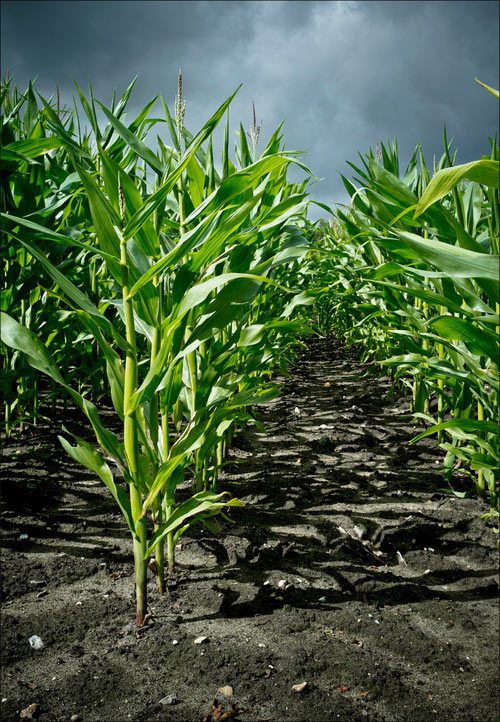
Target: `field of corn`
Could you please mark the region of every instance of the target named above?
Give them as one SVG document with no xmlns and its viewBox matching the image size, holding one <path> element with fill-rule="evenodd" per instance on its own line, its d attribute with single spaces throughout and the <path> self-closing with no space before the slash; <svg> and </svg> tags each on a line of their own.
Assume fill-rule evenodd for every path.
<svg viewBox="0 0 500 722">
<path fill-rule="evenodd" d="M 281 125 L 264 144 L 254 110 L 249 133 L 240 125 L 233 154 L 229 130 L 230 96 L 195 135 L 185 127 L 182 75 L 173 107 L 158 95 L 131 121 L 126 108 L 136 80 L 107 106 L 76 85 L 73 109 L 40 95 L 32 83 L 21 93 L 11 78 L 2 81 L 1 245 L 2 461 L 2 718 L 13 720 L 256 720 L 427 720 L 494 722 L 498 720 L 499 330 L 499 145 L 490 137 L 491 155 L 460 166 L 444 130 L 442 157 L 427 165 L 419 143 L 406 169 L 401 169 L 396 141 L 379 144 L 352 164 L 353 178 L 342 177 L 351 204 L 335 211 L 318 202 L 326 217 L 314 223 L 308 219 L 314 178 L 296 151 L 285 150 Z M 299 168 L 304 180 L 292 184 L 286 176 L 291 167 Z M 220 132 L 223 157 L 214 157 Z"/>
</svg>

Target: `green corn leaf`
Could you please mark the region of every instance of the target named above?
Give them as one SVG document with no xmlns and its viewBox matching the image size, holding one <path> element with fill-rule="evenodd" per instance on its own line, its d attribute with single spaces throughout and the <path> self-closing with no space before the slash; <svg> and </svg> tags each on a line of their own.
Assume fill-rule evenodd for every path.
<svg viewBox="0 0 500 722">
<path fill-rule="evenodd" d="M 417 203 L 417 197 L 402 180 L 382 166 L 377 163 L 372 159 L 369 163 L 369 168 L 375 182 L 374 185 L 381 193 L 384 198 L 388 199 L 407 206 Z"/>
<path fill-rule="evenodd" d="M 177 319 L 166 326 L 163 330 L 162 335 L 162 339 L 158 353 L 146 376 L 140 386 L 132 395 L 129 401 L 129 411 L 132 412 L 136 410 L 140 404 L 148 401 L 159 388 L 162 381 L 167 371 L 166 365 L 168 357 L 171 351 L 174 331 L 180 326 L 182 319 Z"/>
<path fill-rule="evenodd" d="M 229 115 L 229 111 L 227 111 L 226 121 L 224 129 L 223 145 L 222 152 L 222 181 L 224 181 L 228 178 L 229 174 Z"/>
<path fill-rule="evenodd" d="M 500 185 L 499 175 L 500 171 L 500 166 L 498 161 L 486 159 L 482 159 L 462 165 L 454 166 L 440 170 L 432 179 L 425 190 L 417 205 L 414 215 L 414 219 L 418 218 L 428 207 L 442 198 L 452 190 L 463 180 L 467 180 L 482 184 L 492 188 L 498 189 Z"/>
<path fill-rule="evenodd" d="M 98 141 L 101 137 L 101 134 L 97 120 L 95 110 L 93 103 L 89 104 L 86 97 L 77 84 L 75 80 L 72 80 L 75 86 L 79 96 L 81 104 L 90 123 L 95 135 Z"/>
<path fill-rule="evenodd" d="M 98 145 L 100 157 L 102 161 L 103 177 L 105 182 L 107 194 L 110 199 L 115 199 L 115 210 L 118 210 L 118 193 L 119 181 L 121 182 L 125 203 L 125 208 L 126 218 L 128 219 L 144 204 L 140 193 L 134 182 L 126 172 L 111 157 L 111 156 Z M 158 239 L 151 222 L 146 222 L 140 230 L 135 234 L 135 239 L 143 252 L 148 256 L 154 257 L 159 255 L 160 249 Z"/>
<path fill-rule="evenodd" d="M 498 358 L 499 350 L 499 345 L 497 334 L 484 327 L 479 328 L 469 320 L 467 320 L 453 316 L 439 316 L 430 320 L 427 325 L 431 327 L 440 335 L 449 340 L 458 340 L 464 342 L 472 353 L 478 355 L 484 355 L 496 362 Z"/>
<path fill-rule="evenodd" d="M 242 506 L 242 502 L 237 499 L 230 499 L 226 501 L 220 501 L 223 497 L 228 495 L 228 492 L 216 494 L 208 491 L 204 491 L 196 494 L 178 506 L 171 515 L 168 521 L 163 525 L 153 534 L 150 544 L 145 553 L 145 557 L 148 558 L 154 550 L 158 543 L 169 533 L 176 530 L 184 525 L 187 520 L 208 511 L 221 509 L 226 506 Z"/>
<path fill-rule="evenodd" d="M 29 329 L 19 323 L 6 313 L 0 311 L 0 319 L 1 323 L 0 328 L 1 339 L 4 344 L 25 354 L 30 365 L 48 375 L 58 383 L 66 385 L 52 357 L 49 353 L 47 349 L 37 336 Z"/>
<path fill-rule="evenodd" d="M 147 162 L 154 171 L 161 175 L 163 172 L 163 164 L 145 143 L 138 138 L 132 131 L 122 124 L 120 120 L 101 103 L 96 101 L 108 119 L 110 123 L 118 134 L 138 156 Z"/>
<path fill-rule="evenodd" d="M 499 279 L 499 257 L 487 254 L 478 253 L 456 246 L 452 246 L 437 240 L 425 239 L 412 233 L 394 231 L 414 253 L 423 260 L 434 265 L 453 278 L 482 278 L 494 280 L 498 283 Z M 389 246 L 389 239 L 381 238 L 376 242 Z"/>
<path fill-rule="evenodd" d="M 102 425 L 96 406 L 68 386 L 65 387 L 75 403 L 83 412 L 92 424 L 97 441 L 107 454 L 114 458 L 122 469 L 127 468 L 123 447 L 119 442 L 116 434 Z"/>
<path fill-rule="evenodd" d="M 37 236 L 41 238 L 48 238 L 63 245 L 79 247 L 87 251 L 90 251 L 107 260 L 115 260 L 114 257 L 106 253 L 100 249 L 92 246 L 90 244 L 81 242 L 74 238 L 51 230 L 32 221 L 5 213 L 1 213 L 0 216 L 6 220 L 8 220 L 37 232 Z"/>
<path fill-rule="evenodd" d="M 498 425 L 491 421 L 483 420 L 478 420 L 459 418 L 447 421 L 433 426 L 412 439 L 409 443 L 412 444 L 425 437 L 443 430 L 452 430 L 464 431 L 468 433 L 472 432 L 476 434 L 487 433 L 498 435 L 499 431 Z"/>
<path fill-rule="evenodd" d="M 161 274 L 165 273 L 190 251 L 193 246 L 206 234 L 211 232 L 215 226 L 217 220 L 209 217 L 202 221 L 199 225 L 184 235 L 179 243 L 168 253 L 162 258 L 150 267 L 133 285 L 129 293 L 129 298 L 131 298 L 147 284 Z"/>
<path fill-rule="evenodd" d="M 232 280 L 246 278 L 275 286 L 286 292 L 294 293 L 293 291 L 268 278 L 251 274 L 226 273 L 214 277 L 189 288 L 185 294 L 176 312 L 177 317 L 181 316 L 205 301 L 205 300 L 212 291 L 219 288 L 223 285 Z M 237 301 L 236 293 L 234 300 Z"/>
<path fill-rule="evenodd" d="M 370 279 L 372 283 L 390 288 L 400 292 L 423 300 L 430 305 L 436 307 L 443 306 L 456 313 L 467 314 L 467 312 L 462 305 L 457 303 L 446 296 L 423 288 L 414 288 L 402 285 L 379 280 L 374 280 Z M 400 274 L 408 268 L 397 264 L 385 264 L 388 265 L 397 265 Z M 411 273 L 411 268 L 409 269 Z"/>
<path fill-rule="evenodd" d="M 71 303 L 76 308 L 82 309 L 95 318 L 101 329 L 109 332 L 117 341 L 122 349 L 127 350 L 127 343 L 118 333 L 111 323 L 91 302 L 85 294 L 84 294 L 62 273 L 32 244 L 25 240 L 19 239 L 19 241 L 42 265 L 48 273 L 58 285 L 64 295 L 64 300 Z"/>
<path fill-rule="evenodd" d="M 495 97 L 500 100 L 500 94 L 498 89 L 494 89 L 494 88 L 482 82 L 475 77 L 475 81 L 477 82 Z"/>
<path fill-rule="evenodd" d="M 203 200 L 203 196 L 205 180 L 205 175 L 202 169 L 201 169 L 195 156 L 191 158 L 191 159 L 186 168 L 186 172 L 189 180 L 189 193 L 192 207 L 195 208 L 201 204 Z"/>
<path fill-rule="evenodd" d="M 124 372 L 119 355 L 116 352 L 108 343 L 103 336 L 99 327 L 92 316 L 82 311 L 76 311 L 77 315 L 85 326 L 91 331 L 97 341 L 106 361 L 106 369 L 113 405 L 119 417 L 123 420 L 124 416 L 123 404 L 124 402 Z"/>
<path fill-rule="evenodd" d="M 200 448 L 203 443 L 207 428 L 207 424 L 206 420 L 207 412 L 204 408 L 198 410 L 191 419 L 186 429 L 171 448 L 170 455 L 182 455 L 187 454 Z"/>
<path fill-rule="evenodd" d="M 121 487 L 116 485 L 109 467 L 97 450 L 92 447 L 88 442 L 73 434 L 71 434 L 77 443 L 76 447 L 71 446 L 69 442 L 61 436 L 58 436 L 60 442 L 68 454 L 76 461 L 91 471 L 97 474 L 106 486 L 119 506 L 133 535 L 135 535 L 135 526 L 133 522 L 129 498 L 125 490 Z"/>
<path fill-rule="evenodd" d="M 499 460 L 498 456 L 493 456 L 485 454 L 478 453 L 474 453 L 471 458 L 471 470 L 489 469 L 497 471 L 499 466 Z"/>
<path fill-rule="evenodd" d="M 228 406 L 228 408 L 237 408 L 238 406 L 255 405 L 263 404 L 277 397 L 280 393 L 279 388 L 275 386 L 271 387 L 265 388 L 252 388 L 242 391 L 235 395 Z"/>
<path fill-rule="evenodd" d="M 144 516 L 158 495 L 163 489 L 176 469 L 186 461 L 186 454 L 179 454 L 170 458 L 160 466 L 160 467 L 147 496 L 143 502 L 142 509 L 142 515 Z"/>
<path fill-rule="evenodd" d="M 147 199 L 142 208 L 137 211 L 128 223 L 123 233 L 125 239 L 131 238 L 156 209 L 164 203 L 167 196 L 174 187 L 181 175 L 193 156 L 201 145 L 212 133 L 226 110 L 241 86 L 223 103 L 195 137 L 192 142 L 185 151 L 179 163 L 169 176 L 163 185 Z"/>
<path fill-rule="evenodd" d="M 119 225 L 119 217 L 109 202 L 88 173 L 78 165 L 77 170 L 79 174 L 89 202 L 92 220 L 100 245 L 107 254 L 117 260 L 107 261 L 109 269 L 116 281 L 121 284 L 121 272 L 119 263 L 120 255 L 120 241 L 114 227 Z"/>
<path fill-rule="evenodd" d="M 58 138 L 51 137 L 49 138 L 31 139 L 16 141 L 5 146 L 2 150 L 2 155 L 4 155 L 4 151 L 10 151 L 31 159 L 38 157 L 54 149 L 60 148 L 66 145 L 65 141 Z"/>
<path fill-rule="evenodd" d="M 24 126 L 26 134 L 30 137 L 39 119 L 39 113 L 35 97 L 33 91 L 33 83 L 30 81 L 27 93 L 27 98 L 26 107 L 24 115 Z"/>
<path fill-rule="evenodd" d="M 78 406 L 92 423 L 98 441 L 104 450 L 125 467 L 125 463 L 119 442 L 115 434 L 102 426 L 96 407 L 81 395 L 66 385 L 54 361 L 46 348 L 35 334 L 3 312 L 0 315 L 1 326 L 0 330 L 2 342 L 8 346 L 16 349 L 25 354 L 30 365 L 48 375 L 65 388 Z"/>
<path fill-rule="evenodd" d="M 265 329 L 265 324 L 251 324 L 253 325 L 246 326 L 241 329 L 240 335 L 237 344 L 240 347 L 245 347 L 254 345 L 260 343 L 264 335 Z"/>
<path fill-rule="evenodd" d="M 179 155 L 181 154 L 181 146 L 179 140 L 178 133 L 176 128 L 175 123 L 169 111 L 168 106 L 162 97 L 161 100 L 163 106 L 165 117 L 171 138 L 173 143 L 176 150 Z"/>
</svg>

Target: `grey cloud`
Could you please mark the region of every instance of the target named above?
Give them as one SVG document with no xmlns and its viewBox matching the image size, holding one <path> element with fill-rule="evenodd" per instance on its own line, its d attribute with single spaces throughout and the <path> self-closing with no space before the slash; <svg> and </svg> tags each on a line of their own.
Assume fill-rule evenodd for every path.
<svg viewBox="0 0 500 722">
<path fill-rule="evenodd" d="M 417 141 L 421 140 L 428 165 L 442 152 L 441 136 L 444 122 L 459 151 L 457 161 L 466 162 L 489 152 L 488 138 L 498 125 L 498 102 L 475 83 L 474 76 L 498 88 L 498 4 L 493 2 L 346 2 L 288 2 L 284 1 L 246 2 L 12 2 L 2 2 L 2 68 L 15 73 L 21 88 L 38 73 L 37 89 L 48 97 L 58 84 L 68 105 L 74 92 L 72 77 L 86 90 L 89 75 L 97 98 L 108 104 L 115 86 L 120 95 L 138 72 L 140 76 L 130 100 L 129 120 L 156 94 L 161 93 L 171 107 L 175 96 L 178 67 L 183 69 L 187 127 L 194 132 L 240 83 L 244 83 L 230 111 L 232 146 L 240 120 L 247 131 L 251 120 L 251 103 L 255 101 L 258 120 L 263 119 L 262 145 L 285 117 L 283 132 L 287 148 L 307 151 L 304 161 L 323 182 L 312 187 L 311 196 L 329 204 L 347 199 L 338 172 L 353 175 L 345 160 L 358 161 L 357 150 L 363 153 L 378 140 L 397 137 L 403 166 L 409 159 Z M 220 154 L 220 137 L 214 145 Z M 158 124 L 153 131 L 165 134 Z M 161 116 L 160 106 L 152 114 Z"/>
</svg>

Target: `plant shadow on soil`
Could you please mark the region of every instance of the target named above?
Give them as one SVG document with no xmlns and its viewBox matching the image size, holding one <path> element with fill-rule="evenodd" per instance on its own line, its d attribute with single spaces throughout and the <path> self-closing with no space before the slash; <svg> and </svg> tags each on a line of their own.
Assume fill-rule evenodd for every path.
<svg viewBox="0 0 500 722">
<path fill-rule="evenodd" d="M 283 394 L 257 413 L 269 433 L 263 435 L 254 425 L 236 435 L 219 486 L 245 503 L 229 512 L 234 524 L 219 520 L 220 534 L 197 525 L 185 534 L 177 553 L 178 571 L 168 579 L 168 594 L 160 595 L 149 578 L 150 623 L 140 631 L 134 626 L 133 565 L 130 537 L 119 512 L 99 480 L 67 458 L 56 439 L 62 425 L 91 440 L 76 412 L 54 414 L 53 421 L 4 442 L 2 500 L 2 719 L 16 720 L 29 705 L 38 720 L 127 721 L 208 722 L 231 717 L 242 721 L 347 720 L 494 722 L 498 715 L 498 563 L 493 530 L 479 519 L 485 508 L 477 499 L 460 499 L 440 491 L 445 484 L 437 469 L 443 457 L 432 437 L 410 446 L 408 442 L 418 432 L 409 422 L 407 398 L 391 390 L 387 377 L 364 376 L 367 368 L 335 338 L 310 340 L 283 384 Z M 33 650 L 27 640 L 36 633 L 43 639 L 44 649 Z M 232 697 L 219 691 L 231 685 Z M 200 635 L 207 637 L 203 644 L 193 644 Z M 300 693 L 292 686 L 308 682 Z"/>
</svg>

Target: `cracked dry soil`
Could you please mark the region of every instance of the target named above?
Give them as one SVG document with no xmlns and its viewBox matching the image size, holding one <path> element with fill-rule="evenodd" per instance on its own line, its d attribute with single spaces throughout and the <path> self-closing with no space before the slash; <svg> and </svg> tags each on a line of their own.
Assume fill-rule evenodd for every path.
<svg viewBox="0 0 500 722">
<path fill-rule="evenodd" d="M 129 534 L 103 484 L 65 455 L 57 440 L 61 423 L 83 435 L 79 412 L 72 411 L 4 443 L 1 512 L 3 610 L 1 624 L 2 685 L 0 711 L 3 720 L 69 721 L 208 722 L 232 718 L 244 722 L 330 721 L 494 722 L 498 716 L 498 563 L 495 533 L 479 519 L 485 509 L 477 499 L 460 499 L 440 491 L 445 484 L 437 469 L 442 457 L 433 438 L 408 446 L 416 432 L 408 417 L 408 400 L 397 394 L 386 397 L 391 385 L 387 378 L 361 377 L 366 369 L 337 339 L 311 340 L 283 387 L 283 395 L 258 411 L 268 435 L 252 427 L 236 435 L 220 485 L 244 501 L 244 507 L 230 510 L 234 525 L 222 521 L 219 535 L 199 526 L 184 534 L 176 574 L 168 580 L 169 594 L 158 595 L 152 574 L 149 581 L 151 621 L 142 631 L 134 625 L 133 564 Z M 43 649 L 32 649 L 28 640 L 33 634 L 42 637 Z"/>
</svg>

